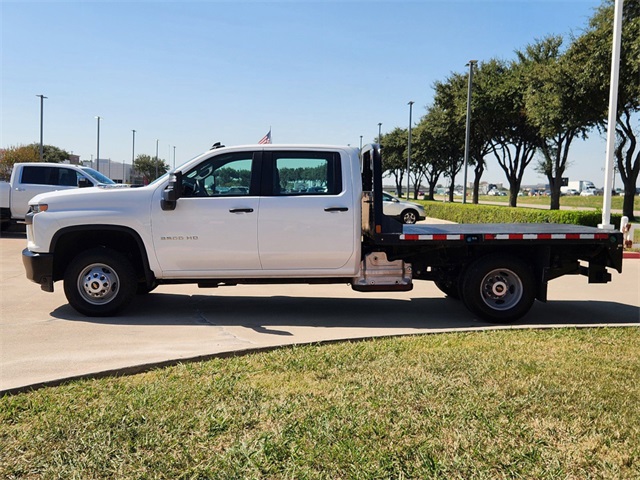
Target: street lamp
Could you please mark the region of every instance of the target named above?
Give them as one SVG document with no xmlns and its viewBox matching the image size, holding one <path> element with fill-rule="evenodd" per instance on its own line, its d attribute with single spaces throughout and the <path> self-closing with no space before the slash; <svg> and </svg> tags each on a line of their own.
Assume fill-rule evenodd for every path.
<svg viewBox="0 0 640 480">
<path fill-rule="evenodd" d="M 44 161 L 43 152 L 43 100 L 47 98 L 49 98 L 43 95 L 37 95 L 35 96 L 40 97 L 40 148 L 39 153 L 41 162 Z"/>
<path fill-rule="evenodd" d="M 173 146 L 173 169 L 175 169 L 175 162 L 176 150 L 176 146 Z"/>
<path fill-rule="evenodd" d="M 133 136 L 132 143 L 132 162 L 131 169 L 133 169 L 133 165 L 135 160 L 135 135 L 136 131 L 134 128 L 132 131 Z M 125 181 L 125 172 L 124 161 L 123 164 L 123 184 Z"/>
<path fill-rule="evenodd" d="M 360 135 L 360 150 L 362 150 L 362 145 L 363 135 Z"/>
<path fill-rule="evenodd" d="M 378 123 L 378 142 L 376 143 L 381 144 L 381 127 L 382 123 Z"/>
<path fill-rule="evenodd" d="M 100 163 L 99 165 L 100 157 L 99 153 L 100 147 L 100 123 L 101 117 L 99 116 L 94 116 L 97 120 L 97 145 L 96 166 L 96 170 L 100 171 L 99 169 Z"/>
<path fill-rule="evenodd" d="M 415 102 L 411 100 L 408 104 L 410 108 L 409 111 L 409 118 L 408 141 L 408 146 L 407 169 L 407 200 L 409 199 L 410 183 L 410 176 L 411 154 L 411 147 L 412 125 L 412 107 Z"/>
<path fill-rule="evenodd" d="M 467 171 L 469 155 L 470 137 L 471 111 L 472 85 L 473 73 L 474 67 L 477 63 L 477 60 L 470 60 L 466 66 L 469 66 L 468 84 L 467 101 L 466 124 L 465 140 L 464 161 L 463 197 L 461 203 L 466 204 L 467 188 Z"/>
<path fill-rule="evenodd" d="M 155 165 L 155 178 L 157 179 L 159 175 L 158 168 L 158 151 L 159 139 L 156 139 L 156 146 Z"/>
</svg>

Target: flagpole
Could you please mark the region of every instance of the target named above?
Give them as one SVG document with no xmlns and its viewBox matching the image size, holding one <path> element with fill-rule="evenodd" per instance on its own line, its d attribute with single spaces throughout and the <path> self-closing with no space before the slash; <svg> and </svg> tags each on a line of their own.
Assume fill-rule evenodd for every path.
<svg viewBox="0 0 640 480">
<path fill-rule="evenodd" d="M 616 131 L 619 70 L 621 43 L 623 12 L 623 0 L 615 0 L 614 9 L 614 15 L 610 87 L 608 120 L 607 125 L 608 130 L 607 134 L 606 153 L 605 172 L 603 200 L 602 223 L 597 226 L 602 229 L 614 229 L 610 219 L 611 209 L 612 186 L 615 173 L 614 168 L 614 155 Z"/>
</svg>

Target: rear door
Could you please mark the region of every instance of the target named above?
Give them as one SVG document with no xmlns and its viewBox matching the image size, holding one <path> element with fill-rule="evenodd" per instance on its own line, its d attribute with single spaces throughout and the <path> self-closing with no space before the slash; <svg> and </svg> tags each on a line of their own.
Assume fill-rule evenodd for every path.
<svg viewBox="0 0 640 480">
<path fill-rule="evenodd" d="M 298 271 L 302 274 L 313 270 L 331 273 L 350 266 L 355 250 L 355 211 L 352 190 L 344 185 L 350 176 L 343 174 L 343 163 L 339 152 L 325 151 L 302 151 L 264 151 L 262 193 L 258 223 L 259 252 L 262 268 L 266 271 Z"/>
</svg>

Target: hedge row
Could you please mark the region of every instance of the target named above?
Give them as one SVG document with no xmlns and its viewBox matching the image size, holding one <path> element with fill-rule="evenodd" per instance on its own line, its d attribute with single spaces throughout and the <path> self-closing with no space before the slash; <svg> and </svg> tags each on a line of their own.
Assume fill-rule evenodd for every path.
<svg viewBox="0 0 640 480">
<path fill-rule="evenodd" d="M 460 223 L 549 223 L 572 224 L 596 227 L 602 220 L 602 210 L 591 211 L 583 210 L 554 210 L 516 207 L 452 203 L 424 201 L 427 217 L 440 219 Z M 621 214 L 611 214 L 611 221 L 619 229 Z"/>
</svg>

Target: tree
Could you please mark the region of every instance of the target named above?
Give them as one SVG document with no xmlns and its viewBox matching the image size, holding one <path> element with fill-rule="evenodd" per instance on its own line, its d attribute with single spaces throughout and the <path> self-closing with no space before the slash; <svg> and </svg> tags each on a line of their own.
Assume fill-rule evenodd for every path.
<svg viewBox="0 0 640 480">
<path fill-rule="evenodd" d="M 442 166 L 444 175 L 450 178 L 449 201 L 453 202 L 456 176 L 463 167 L 465 136 L 465 118 L 461 113 L 461 76 L 454 74 L 444 82 L 436 82 L 434 86 L 435 92 L 433 105 L 429 111 L 431 118 L 430 123 L 434 136 L 437 140 L 434 146 L 434 154 L 438 155 Z"/>
<path fill-rule="evenodd" d="M 407 165 L 407 156 L 408 130 L 397 127 L 390 132 L 382 135 L 382 153 L 383 169 L 385 173 L 389 173 L 395 178 L 396 190 L 398 196 L 402 196 L 402 182 Z"/>
<path fill-rule="evenodd" d="M 11 172 L 15 163 L 30 162 L 40 162 L 39 147 L 39 143 L 33 143 L 28 145 L 22 145 L 12 146 L 2 151 L 0 161 L 0 179 L 7 180 L 10 178 Z M 58 163 L 69 160 L 70 154 L 66 151 L 55 146 L 49 145 L 43 145 L 43 161 L 48 162 Z"/>
<path fill-rule="evenodd" d="M 437 183 L 444 170 L 445 166 L 441 158 L 438 150 L 439 140 L 436 136 L 436 129 L 433 123 L 435 120 L 433 114 L 430 109 L 413 131 L 415 135 L 415 152 L 414 161 L 422 171 L 422 176 L 426 181 L 429 187 L 427 197 L 430 200 L 434 200 Z"/>
<path fill-rule="evenodd" d="M 486 114 L 494 121 L 491 143 L 491 151 L 505 174 L 509 185 L 510 196 L 509 203 L 512 207 L 517 206 L 517 200 L 524 173 L 532 161 L 540 142 L 537 129 L 526 114 L 525 98 L 526 86 L 525 68 L 516 62 L 501 65 L 502 73 L 495 78 L 495 83 L 490 90 L 486 92 L 486 97 L 488 109 Z"/>
<path fill-rule="evenodd" d="M 70 159 L 70 153 L 63 149 L 50 145 L 43 145 L 43 162 L 49 162 L 58 163 L 66 161 Z M 34 144 L 32 144 L 39 152 L 39 144 Z"/>
<path fill-rule="evenodd" d="M 623 202 L 623 214 L 635 220 L 633 209 L 635 191 L 640 171 L 640 131 L 638 119 L 640 112 L 640 2 L 636 0 L 626 0 L 623 5 L 622 49 L 621 49 L 616 127 L 617 141 L 615 152 L 616 163 L 625 188 L 625 196 Z M 614 5 L 613 0 L 605 0 L 602 6 L 595 12 L 583 34 L 574 40 L 569 51 L 576 64 L 581 65 L 583 74 L 576 80 L 576 86 L 596 102 L 596 107 L 601 113 L 600 128 L 604 128 L 607 118 L 609 95 Z"/>
<path fill-rule="evenodd" d="M 493 116 L 492 98 L 491 93 L 493 87 L 498 83 L 505 70 L 503 64 L 494 59 L 479 65 L 474 73 L 473 80 L 471 103 L 472 112 L 470 126 L 469 159 L 469 166 L 474 166 L 473 195 L 472 203 L 479 204 L 479 187 L 484 172 L 487 166 L 486 157 L 494 150 L 491 140 L 496 134 L 496 128 L 498 124 Z M 458 109 L 466 124 L 466 117 L 468 85 L 468 74 L 460 76 L 457 81 L 458 87 Z"/>
<path fill-rule="evenodd" d="M 35 143 L 30 145 L 21 145 L 11 146 L 0 153 L 1 156 L 0 161 L 0 179 L 3 180 L 8 181 L 10 178 L 14 163 L 29 162 L 39 162 L 39 146 L 34 148 Z"/>
<path fill-rule="evenodd" d="M 133 169 L 137 172 L 142 175 L 145 183 L 151 182 L 160 176 L 165 174 L 169 170 L 169 166 L 163 159 L 155 158 L 145 154 L 139 154 L 133 162 Z"/>
<path fill-rule="evenodd" d="M 570 147 L 575 138 L 586 138 L 588 130 L 596 124 L 599 116 L 589 98 L 585 98 L 582 91 L 576 88 L 575 74 L 580 70 L 574 58 L 561 52 L 563 40 L 561 36 L 549 36 L 526 47 L 526 49 L 517 53 L 527 86 L 525 94 L 525 108 L 531 123 L 537 128 L 540 139 L 539 150 L 543 154 L 538 166 L 539 171 L 547 176 L 551 193 L 551 210 L 560 209 L 560 189 L 567 164 Z"/>
</svg>

